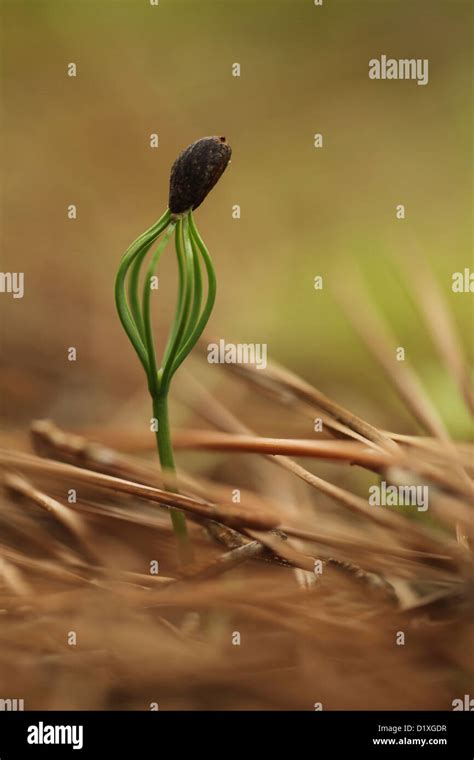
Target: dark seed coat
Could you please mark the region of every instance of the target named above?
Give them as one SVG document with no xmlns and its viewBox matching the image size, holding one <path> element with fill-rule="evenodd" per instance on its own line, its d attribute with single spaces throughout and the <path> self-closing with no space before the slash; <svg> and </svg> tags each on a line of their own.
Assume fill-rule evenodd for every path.
<svg viewBox="0 0 474 760">
<path fill-rule="evenodd" d="M 173 214 L 180 214 L 187 211 L 196 209 L 202 202 L 220 178 L 230 160 L 232 152 L 224 137 L 211 136 L 203 138 L 189 145 L 177 158 L 172 166 L 170 180 L 169 207 Z"/>
</svg>

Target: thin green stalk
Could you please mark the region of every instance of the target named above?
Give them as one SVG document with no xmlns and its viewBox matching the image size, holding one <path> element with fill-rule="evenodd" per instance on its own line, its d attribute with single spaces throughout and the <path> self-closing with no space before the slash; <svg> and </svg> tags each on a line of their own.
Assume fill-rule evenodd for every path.
<svg viewBox="0 0 474 760">
<path fill-rule="evenodd" d="M 162 468 L 163 478 L 164 484 L 167 489 L 177 493 L 179 492 L 176 485 L 176 469 L 170 433 L 168 407 L 168 393 L 163 393 L 153 398 L 153 414 L 158 423 L 156 434 L 157 447 Z M 174 531 L 178 539 L 182 559 L 188 562 L 191 557 L 191 548 L 187 528 L 185 515 L 177 509 L 171 509 L 171 518 Z"/>
</svg>

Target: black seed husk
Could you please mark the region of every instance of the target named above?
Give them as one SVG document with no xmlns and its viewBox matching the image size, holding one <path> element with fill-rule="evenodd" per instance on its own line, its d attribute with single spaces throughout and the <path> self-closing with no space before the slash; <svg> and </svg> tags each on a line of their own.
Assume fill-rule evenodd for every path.
<svg viewBox="0 0 474 760">
<path fill-rule="evenodd" d="M 172 166 L 170 180 L 169 207 L 173 214 L 180 214 L 187 211 L 196 209 L 203 201 L 222 175 L 229 162 L 232 152 L 224 137 L 211 136 L 203 138 L 189 145 L 177 158 Z"/>
</svg>

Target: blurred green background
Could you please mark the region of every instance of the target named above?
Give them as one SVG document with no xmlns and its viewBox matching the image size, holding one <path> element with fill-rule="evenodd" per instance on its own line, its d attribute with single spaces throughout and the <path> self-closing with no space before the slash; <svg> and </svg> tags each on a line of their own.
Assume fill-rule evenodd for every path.
<svg viewBox="0 0 474 760">
<path fill-rule="evenodd" d="M 316 8 L 311 0 L 161 0 L 156 8 L 146 0 L 5 0 L 1 1 L 3 106 L 2 271 L 25 271 L 25 296 L 22 300 L 1 294 L 2 414 L 7 427 L 25 426 L 32 417 L 51 416 L 63 424 L 112 422 L 119 406 L 146 386 L 142 373 L 115 314 L 112 285 L 121 255 L 132 240 L 155 221 L 167 205 L 169 168 L 178 152 L 201 135 L 225 135 L 233 150 L 232 164 L 195 217 L 218 272 L 218 299 L 206 334 L 238 342 L 268 343 L 269 354 L 376 424 L 407 431 L 416 428 L 331 293 L 336 280 L 350 277 L 349 263 L 360 265 L 378 309 L 386 316 L 453 433 L 466 435 L 469 427 L 457 390 L 442 367 L 396 264 L 399 253 L 424 252 L 451 307 L 467 353 L 472 356 L 472 295 L 451 293 L 451 274 L 472 265 L 472 4 L 456 0 L 326 1 Z M 368 78 L 368 60 L 383 54 L 397 58 L 429 58 L 429 85 L 420 87 L 414 81 L 373 81 Z M 176 285 L 175 260 L 170 248 L 160 272 L 160 291 L 155 307 L 157 333 L 163 341 L 172 315 Z M 287 433 L 273 417 L 259 431 Z M 407 219 L 397 221 L 394 207 L 405 203 Z M 67 220 L 67 205 L 77 204 L 78 219 Z M 323 133 L 324 148 L 313 148 L 314 133 Z M 67 361 L 67 347 L 77 347 L 77 363 Z M 149 148 L 150 133 L 159 134 L 159 149 Z M 324 290 L 314 291 L 314 276 L 324 277 Z M 215 383 L 219 369 L 206 368 L 205 376 Z M 77 78 L 66 76 L 69 62 L 77 64 Z M 232 205 L 241 205 L 241 219 L 232 219 Z M 234 62 L 241 63 L 241 77 L 231 76 Z"/>
</svg>

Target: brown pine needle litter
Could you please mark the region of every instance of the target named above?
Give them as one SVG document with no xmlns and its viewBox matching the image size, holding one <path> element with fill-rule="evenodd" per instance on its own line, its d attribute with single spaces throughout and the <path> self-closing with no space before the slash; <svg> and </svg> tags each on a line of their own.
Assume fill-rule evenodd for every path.
<svg viewBox="0 0 474 760">
<path fill-rule="evenodd" d="M 323 421 L 325 433 L 309 439 L 259 436 L 185 370 L 181 377 L 182 399 L 200 425 L 174 430 L 175 450 L 218 460 L 221 465 L 193 465 L 193 473 L 179 469 L 179 495 L 166 489 L 154 459 L 152 434 L 120 423 L 65 431 L 52 420 L 33 420 L 28 448 L 16 431 L 2 434 L 0 461 L 2 476 L 0 558 L 1 599 L 0 678 L 4 695 L 22 695 L 28 709 L 152 709 L 273 709 L 313 710 L 320 703 L 324 709 L 451 709 L 452 700 L 474 690 L 472 647 L 474 620 L 472 443 L 452 440 L 436 409 L 425 394 L 414 369 L 392 367 L 389 376 L 424 435 L 381 431 L 287 370 L 271 362 L 263 373 L 248 365 L 226 365 L 232 381 L 275 409 Z M 442 308 L 442 332 L 431 331 L 441 358 L 461 389 L 468 410 L 473 407 L 464 358 L 449 315 L 433 288 L 419 304 L 428 322 Z M 388 372 L 392 350 L 391 335 L 368 305 L 353 308 L 361 282 L 354 276 L 350 294 L 338 292 L 339 302 L 351 312 L 353 325 Z M 427 485 L 430 496 L 430 511 L 370 505 L 366 486 L 354 487 L 354 472 L 362 482 Z M 171 506 L 186 513 L 195 554 L 191 564 L 181 565 L 167 514 Z M 232 482 L 224 475 L 227 463 L 233 464 Z"/>
</svg>

